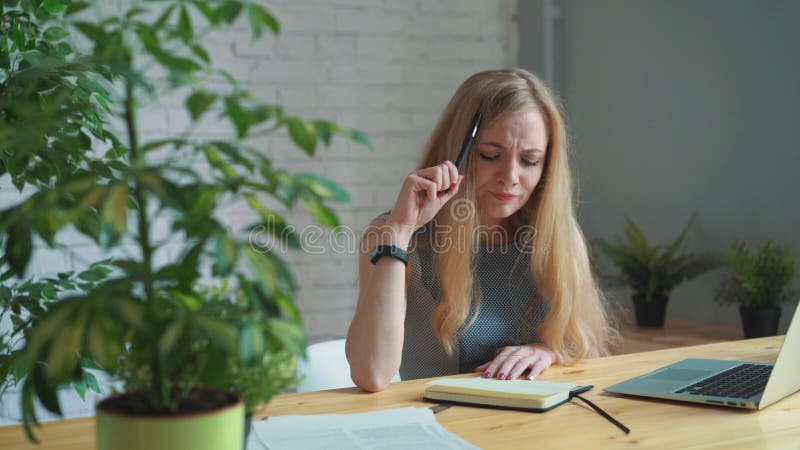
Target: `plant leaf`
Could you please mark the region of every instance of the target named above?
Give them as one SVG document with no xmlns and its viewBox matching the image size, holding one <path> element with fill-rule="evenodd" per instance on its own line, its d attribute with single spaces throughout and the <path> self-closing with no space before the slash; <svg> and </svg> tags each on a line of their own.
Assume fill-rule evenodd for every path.
<svg viewBox="0 0 800 450">
<path fill-rule="evenodd" d="M 266 325 L 271 337 L 281 344 L 281 348 L 294 355 L 301 356 L 305 354 L 305 345 L 306 341 L 301 327 L 294 323 L 280 319 L 268 319 Z"/>
<path fill-rule="evenodd" d="M 10 228 L 5 243 L 5 259 L 14 273 L 19 277 L 23 277 L 30 259 L 32 247 L 31 240 L 31 229 L 23 223 Z"/>
<path fill-rule="evenodd" d="M 55 15 L 60 13 L 66 9 L 67 3 L 63 2 L 60 0 L 44 0 L 43 5 L 46 11 L 51 15 Z"/>
<path fill-rule="evenodd" d="M 228 97 L 225 99 L 226 113 L 236 128 L 238 137 L 241 138 L 245 136 L 251 124 L 249 116 L 245 110 L 241 106 L 235 97 Z"/>
<path fill-rule="evenodd" d="M 217 99 L 217 95 L 203 91 L 195 91 L 187 100 L 187 107 L 188 107 L 193 120 L 198 120 L 202 115 Z"/>
<path fill-rule="evenodd" d="M 43 34 L 44 39 L 52 42 L 56 42 L 64 38 L 69 35 L 69 32 L 63 28 L 59 26 L 52 26 L 46 30 Z"/>
<path fill-rule="evenodd" d="M 218 346 L 226 350 L 234 350 L 237 345 L 235 326 L 226 322 L 209 317 L 199 316 L 195 319 L 200 330 Z"/>
<path fill-rule="evenodd" d="M 226 1 L 219 6 L 214 12 L 215 17 L 219 20 L 225 21 L 230 24 L 234 22 L 240 13 L 242 7 L 242 3 L 235 1 Z"/>
<path fill-rule="evenodd" d="M 234 168 L 225 161 L 223 159 L 217 150 L 213 147 L 209 145 L 205 145 L 203 150 L 209 163 L 218 170 L 228 179 L 234 179 L 238 178 L 238 175 Z"/>
<path fill-rule="evenodd" d="M 208 64 L 210 65 L 211 59 L 207 51 L 201 46 L 196 44 L 191 44 L 190 48 L 193 54 Z"/>
<path fill-rule="evenodd" d="M 340 185 L 334 181 L 323 176 L 312 173 L 300 173 L 293 176 L 296 183 L 306 188 L 316 196 L 322 199 L 346 203 L 351 201 L 350 197 L 347 191 Z"/>
<path fill-rule="evenodd" d="M 289 226 L 280 214 L 267 208 L 260 202 L 256 196 L 251 193 L 245 193 L 243 194 L 252 210 L 258 213 L 263 222 L 259 225 L 253 228 L 250 233 L 252 245 L 259 245 L 258 238 L 258 233 L 265 232 L 278 240 L 280 245 L 287 244 L 288 248 L 299 249 L 301 246 L 299 238 L 293 227 Z"/>
<path fill-rule="evenodd" d="M 163 29 L 170 17 L 176 6 L 177 5 L 173 4 L 167 7 L 161 14 L 153 24 L 152 29 Z"/>
<path fill-rule="evenodd" d="M 232 238 L 226 233 L 217 233 L 214 239 L 216 251 L 216 258 L 214 264 L 214 269 L 217 275 L 226 275 L 233 269 L 238 258 L 238 248 L 233 238 Z"/>
<path fill-rule="evenodd" d="M 83 402 L 84 400 L 85 402 L 85 395 L 87 388 L 85 381 L 82 378 L 81 380 L 77 380 L 72 382 L 72 386 Z"/>
<path fill-rule="evenodd" d="M 97 379 L 90 371 L 83 369 L 83 377 L 85 382 L 89 387 L 93 391 L 97 393 L 102 393 L 102 389 L 101 389 Z"/>
<path fill-rule="evenodd" d="M 313 125 L 296 117 L 291 117 L 285 120 L 290 136 L 293 142 L 301 148 L 306 153 L 310 156 L 313 156 L 315 152 L 317 143 L 316 136 L 316 132 Z"/>
<path fill-rule="evenodd" d="M 338 217 L 331 209 L 318 202 L 305 199 L 301 199 L 303 204 L 314 217 L 320 225 L 329 228 L 336 228 L 340 223 Z"/>
<path fill-rule="evenodd" d="M 47 382 L 56 385 L 62 383 L 71 377 L 75 370 L 78 364 L 78 354 L 84 334 L 85 324 L 87 320 L 87 310 L 76 303 L 74 306 L 74 312 L 63 325 L 60 329 L 49 350 L 46 359 L 46 368 L 45 373 L 47 378 Z"/>
<path fill-rule="evenodd" d="M 176 320 L 169 324 L 159 338 L 158 345 L 159 356 L 163 359 L 170 357 L 184 330 L 184 323 L 180 320 Z"/>
<path fill-rule="evenodd" d="M 348 137 L 352 140 L 370 149 L 374 149 L 367 135 L 360 131 L 356 130 L 352 130 L 348 132 Z"/>
<path fill-rule="evenodd" d="M 189 43 L 193 36 L 191 21 L 188 12 L 186 8 L 182 6 L 180 10 L 178 26 L 178 35 L 182 38 L 185 43 Z"/>
<path fill-rule="evenodd" d="M 106 221 L 111 224 L 114 231 L 119 234 L 125 231 L 127 219 L 127 211 L 129 187 L 126 182 L 116 182 L 111 187 L 102 206 L 101 217 Z"/>
<path fill-rule="evenodd" d="M 276 37 L 280 32 L 280 26 L 278 21 L 264 8 L 260 5 L 253 3 L 249 3 L 247 6 L 248 17 L 253 36 L 256 39 L 260 38 L 262 33 L 262 26 L 268 27 Z"/>
</svg>

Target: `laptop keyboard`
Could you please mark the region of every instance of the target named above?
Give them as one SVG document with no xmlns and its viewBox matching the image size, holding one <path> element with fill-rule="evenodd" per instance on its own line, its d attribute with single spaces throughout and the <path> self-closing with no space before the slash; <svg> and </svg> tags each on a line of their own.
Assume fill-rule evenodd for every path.
<svg viewBox="0 0 800 450">
<path fill-rule="evenodd" d="M 679 390 L 675 393 L 684 393 L 694 395 L 713 396 L 735 398 L 749 398 L 763 391 L 769 378 L 772 369 L 771 365 L 741 364 L 732 368 Z"/>
</svg>

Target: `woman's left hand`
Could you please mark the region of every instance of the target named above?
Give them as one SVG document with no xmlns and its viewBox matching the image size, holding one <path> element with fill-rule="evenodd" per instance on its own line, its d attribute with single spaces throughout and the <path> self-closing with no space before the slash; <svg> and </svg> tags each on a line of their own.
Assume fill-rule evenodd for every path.
<svg viewBox="0 0 800 450">
<path fill-rule="evenodd" d="M 548 348 L 540 344 L 528 344 L 530 345 L 512 346 L 504 347 L 493 360 L 479 366 L 474 370 L 477 372 L 483 372 L 482 376 L 485 378 L 493 378 L 509 380 L 515 379 L 521 375 L 525 370 L 530 369 L 528 378 L 532 380 L 536 377 L 544 370 L 552 365 L 556 359 L 554 353 Z"/>
</svg>

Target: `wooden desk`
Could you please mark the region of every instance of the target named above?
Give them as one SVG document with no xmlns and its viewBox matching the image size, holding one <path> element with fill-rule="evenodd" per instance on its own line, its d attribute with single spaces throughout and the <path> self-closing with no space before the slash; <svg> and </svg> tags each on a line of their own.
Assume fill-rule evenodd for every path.
<svg viewBox="0 0 800 450">
<path fill-rule="evenodd" d="M 435 416 L 444 427 L 481 448 L 613 448 L 633 446 L 644 448 L 797 448 L 800 443 L 800 394 L 795 394 L 761 411 L 749 411 L 675 402 L 629 398 L 603 393 L 601 388 L 687 357 L 699 357 L 764 361 L 775 361 L 783 336 L 742 341 L 728 342 L 623 355 L 584 361 L 571 367 L 551 367 L 541 376 L 542 380 L 592 383 L 597 387 L 585 395 L 633 430 L 627 436 L 582 403 L 575 401 L 543 414 L 455 406 Z M 394 383 L 384 392 L 367 394 L 353 388 L 276 396 L 257 416 L 296 414 L 359 412 L 404 406 L 431 406 L 421 400 L 425 379 Z M 77 419 L 45 424 L 39 434 L 44 444 L 37 447 L 27 443 L 19 426 L 0 427 L 0 439 L 3 449 L 94 449 L 94 428 L 92 419 Z"/>
<path fill-rule="evenodd" d="M 619 310 L 614 312 L 619 324 L 619 329 L 622 339 L 621 347 L 616 350 L 616 354 L 638 353 L 669 348 L 692 346 L 727 341 L 743 340 L 743 333 L 740 325 L 715 324 L 702 322 L 690 319 L 667 316 L 663 327 L 644 327 L 636 326 L 633 311 L 629 310 Z"/>
</svg>

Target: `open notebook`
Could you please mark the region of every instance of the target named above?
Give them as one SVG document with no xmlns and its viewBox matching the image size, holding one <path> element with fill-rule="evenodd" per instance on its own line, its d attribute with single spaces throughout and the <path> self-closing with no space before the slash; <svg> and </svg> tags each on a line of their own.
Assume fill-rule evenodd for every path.
<svg viewBox="0 0 800 450">
<path fill-rule="evenodd" d="M 523 380 L 500 380 L 475 377 L 473 378 L 446 378 L 434 380 L 428 383 L 424 392 L 423 399 L 431 401 L 447 402 L 470 405 L 515 409 L 538 412 L 546 411 L 570 400 L 570 393 L 576 394 L 587 391 L 593 387 L 593 385 Z"/>
</svg>

